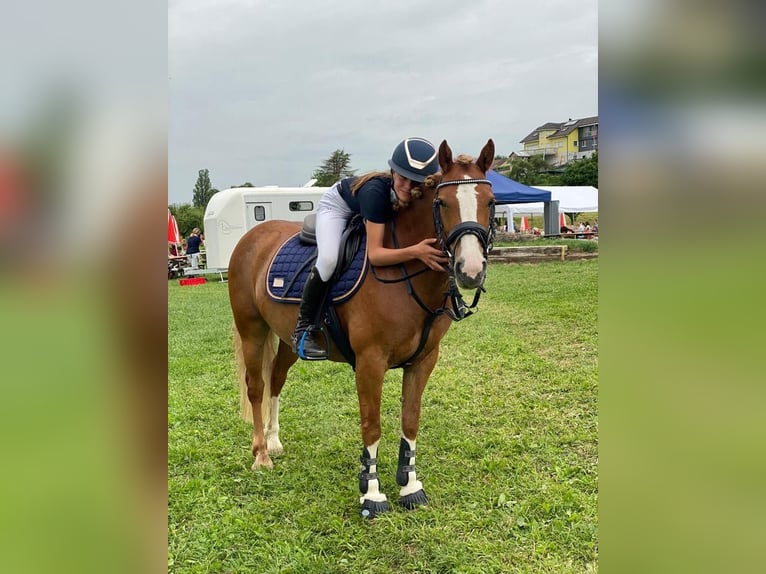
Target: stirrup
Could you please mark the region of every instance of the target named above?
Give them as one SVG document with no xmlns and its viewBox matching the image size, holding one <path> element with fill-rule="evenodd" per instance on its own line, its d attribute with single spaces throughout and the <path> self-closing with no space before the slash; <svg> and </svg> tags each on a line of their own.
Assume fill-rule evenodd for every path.
<svg viewBox="0 0 766 574">
<path fill-rule="evenodd" d="M 303 333 L 297 345 L 297 353 L 300 359 L 311 361 L 325 360 L 329 358 L 329 354 L 328 350 L 329 346 L 329 341 L 323 329 L 310 326 Z M 312 356 L 305 355 L 305 348 L 304 348 L 307 336 L 317 331 L 325 336 L 325 349 L 316 349 L 316 354 Z"/>
</svg>

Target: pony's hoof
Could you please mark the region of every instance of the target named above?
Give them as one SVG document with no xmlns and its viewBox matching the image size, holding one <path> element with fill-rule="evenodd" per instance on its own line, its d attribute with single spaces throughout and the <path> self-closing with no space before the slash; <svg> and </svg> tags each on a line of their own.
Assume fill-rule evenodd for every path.
<svg viewBox="0 0 766 574">
<path fill-rule="evenodd" d="M 360 512 L 361 516 L 368 519 L 374 518 L 380 514 L 391 511 L 387 501 L 379 502 L 365 499 L 362 505 Z"/>
<path fill-rule="evenodd" d="M 283 446 L 278 438 L 269 438 L 267 441 L 267 450 L 270 455 L 281 455 L 283 452 Z"/>
<path fill-rule="evenodd" d="M 251 469 L 254 471 L 261 469 L 272 470 L 273 468 L 273 463 L 268 455 L 269 454 L 260 454 L 256 457 Z"/>
<path fill-rule="evenodd" d="M 405 509 L 410 510 L 417 508 L 418 506 L 427 505 L 428 501 L 425 493 L 423 489 L 422 489 L 400 498 L 399 502 Z"/>
</svg>

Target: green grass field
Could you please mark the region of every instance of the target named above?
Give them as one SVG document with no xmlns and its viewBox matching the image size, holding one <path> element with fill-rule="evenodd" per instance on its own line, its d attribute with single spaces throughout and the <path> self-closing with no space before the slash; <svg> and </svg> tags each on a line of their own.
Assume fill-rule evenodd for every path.
<svg viewBox="0 0 766 574">
<path fill-rule="evenodd" d="M 418 443 L 418 476 L 429 495 L 430 506 L 409 512 L 397 507 L 398 489 L 395 480 L 399 432 L 400 370 L 387 373 L 382 406 L 383 434 L 378 455 L 382 489 L 389 496 L 393 511 L 370 522 L 359 517 L 357 476 L 361 443 L 353 373 L 350 366 L 328 362 L 295 364 L 282 394 L 280 424 L 285 453 L 274 459 L 275 470 L 251 472 L 251 426 L 238 418 L 238 398 L 231 344 L 232 323 L 226 285 L 215 282 L 182 288 L 176 280 L 169 282 L 169 403 L 168 407 L 169 567 L 170 572 L 415 573 L 571 573 L 597 571 L 597 306 L 598 260 L 530 265 L 491 265 L 478 314 L 452 326 L 442 343 L 440 360 L 425 391 Z"/>
</svg>

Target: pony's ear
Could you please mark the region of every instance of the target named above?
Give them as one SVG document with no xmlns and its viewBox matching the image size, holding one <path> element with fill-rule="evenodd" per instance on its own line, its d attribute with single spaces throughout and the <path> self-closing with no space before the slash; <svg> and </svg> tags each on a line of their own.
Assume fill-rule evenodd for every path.
<svg viewBox="0 0 766 574">
<path fill-rule="evenodd" d="M 439 148 L 439 163 L 443 172 L 446 172 L 453 163 L 452 155 L 452 151 L 449 146 L 445 138 L 441 144 Z"/>
<path fill-rule="evenodd" d="M 482 150 L 476 164 L 480 168 L 485 174 L 491 166 L 494 160 L 494 156 L 495 148 L 493 140 L 489 139 Z"/>
</svg>

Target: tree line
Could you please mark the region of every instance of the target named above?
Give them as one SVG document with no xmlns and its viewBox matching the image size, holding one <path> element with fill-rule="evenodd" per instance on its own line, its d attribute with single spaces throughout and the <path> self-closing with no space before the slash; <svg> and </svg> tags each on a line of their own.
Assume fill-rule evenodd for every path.
<svg viewBox="0 0 766 574">
<path fill-rule="evenodd" d="M 526 185 L 578 185 L 598 187 L 598 151 L 590 157 L 570 162 L 561 168 L 553 168 L 547 164 L 542 156 L 535 155 L 517 160 L 498 172 Z M 198 172 L 198 177 L 192 192 L 192 203 L 173 204 L 169 205 L 170 212 L 176 217 L 181 235 L 186 238 L 194 227 L 203 228 L 203 219 L 205 210 L 210 200 L 219 190 L 212 186 L 208 169 L 203 169 Z M 343 149 L 336 149 L 312 174 L 315 186 L 328 187 L 340 180 L 354 175 L 356 170 L 351 169 L 351 155 Z M 235 187 L 254 187 L 253 183 L 248 181 Z M 503 156 L 496 156 L 496 160 L 508 159 Z"/>
<path fill-rule="evenodd" d="M 532 155 L 527 158 L 520 158 L 503 167 L 499 167 L 498 172 L 522 184 L 531 186 L 540 185 L 551 186 L 555 185 L 574 186 L 592 186 L 598 188 L 598 151 L 589 157 L 572 161 L 561 167 L 552 167 L 545 160 L 542 155 Z M 506 160 L 506 156 L 496 156 L 495 160 Z"/>
<path fill-rule="evenodd" d="M 198 171 L 198 177 L 192 192 L 192 203 L 171 204 L 167 207 L 174 216 L 178 225 L 179 231 L 182 237 L 188 237 L 193 229 L 196 227 L 203 229 L 203 223 L 204 213 L 211 198 L 220 191 L 212 186 L 208 169 L 203 169 Z M 244 183 L 233 187 L 254 187 L 253 183 L 247 181 Z"/>
</svg>

